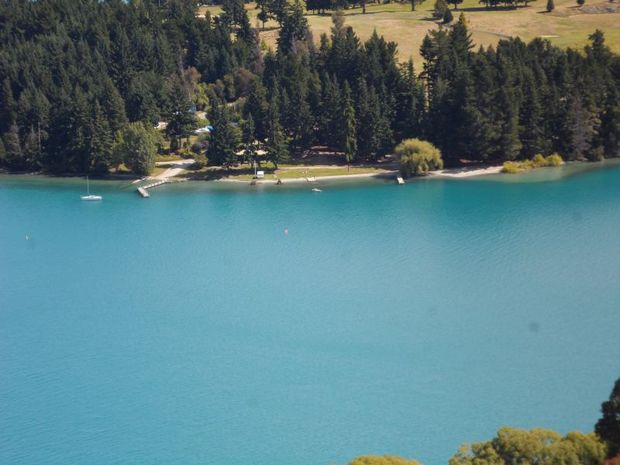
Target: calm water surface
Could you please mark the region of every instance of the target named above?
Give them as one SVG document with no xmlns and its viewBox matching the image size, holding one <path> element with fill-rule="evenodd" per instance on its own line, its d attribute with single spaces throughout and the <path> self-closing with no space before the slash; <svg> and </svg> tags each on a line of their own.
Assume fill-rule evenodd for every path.
<svg viewBox="0 0 620 465">
<path fill-rule="evenodd" d="M 0 464 L 111 464 L 316 465 L 345 464 L 356 455 L 389 453 L 418 458 L 427 465 L 443 465 L 461 443 L 490 438 L 501 425 L 590 431 L 620 371 L 620 168 L 612 168 L 564 178 L 565 171 L 545 171 L 525 177 L 459 181 L 422 180 L 399 187 L 392 184 L 326 186 L 320 195 L 307 189 L 235 190 L 192 183 L 160 188 L 144 201 L 124 183 L 91 183 L 91 190 L 105 196 L 102 203 L 80 202 L 84 181 L 0 178 Z"/>
</svg>

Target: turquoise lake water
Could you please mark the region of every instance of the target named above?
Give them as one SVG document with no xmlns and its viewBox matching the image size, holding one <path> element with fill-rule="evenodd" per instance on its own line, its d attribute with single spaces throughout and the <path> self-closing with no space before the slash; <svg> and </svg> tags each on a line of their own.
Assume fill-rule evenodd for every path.
<svg viewBox="0 0 620 465">
<path fill-rule="evenodd" d="M 127 183 L 91 181 L 91 191 L 105 196 L 102 203 L 81 202 L 85 181 L 0 177 L 0 464 L 73 464 L 342 465 L 361 454 L 393 454 L 416 458 L 428 465 L 445 465 L 461 443 L 488 439 L 503 425 L 591 431 L 620 371 L 620 166 L 571 175 L 568 168 L 541 170 L 531 175 L 463 180 L 419 180 L 400 187 L 392 183 L 324 185 L 322 194 L 305 187 L 252 189 L 187 183 L 156 189 L 149 200 L 141 199 Z"/>
</svg>

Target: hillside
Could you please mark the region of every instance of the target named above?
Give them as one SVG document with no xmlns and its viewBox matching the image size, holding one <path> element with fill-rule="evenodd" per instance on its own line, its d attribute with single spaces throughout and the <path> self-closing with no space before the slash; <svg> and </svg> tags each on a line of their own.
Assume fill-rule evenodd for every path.
<svg viewBox="0 0 620 465">
<path fill-rule="evenodd" d="M 574 0 L 555 0 L 556 9 L 549 14 L 545 10 L 546 1 L 542 0 L 533 1 L 529 6 L 516 9 L 499 8 L 488 10 L 476 0 L 465 0 L 456 12 L 465 12 L 474 43 L 483 46 L 492 45 L 502 38 L 518 36 L 528 41 L 536 37 L 547 37 L 554 45 L 581 49 L 587 42 L 588 35 L 598 28 L 605 33 L 607 45 L 615 52 L 620 52 L 620 4 L 597 0 L 579 9 Z M 394 3 L 378 5 L 368 3 L 366 14 L 362 14 L 360 7 L 346 10 L 346 23 L 351 26 L 362 40 L 367 39 L 375 29 L 388 40 L 397 42 L 399 46 L 399 59 L 405 60 L 412 56 L 416 61 L 419 57 L 419 48 L 426 31 L 440 27 L 431 18 L 434 0 L 427 0 L 412 12 L 409 4 Z M 317 42 L 322 33 L 329 33 L 331 25 L 330 15 L 307 14 L 309 24 Z M 266 24 L 266 30 L 261 32 L 261 37 L 268 46 L 274 47 L 278 32 L 276 23 L 272 21 Z M 246 4 L 252 25 L 257 25 L 255 3 Z M 221 11 L 219 6 L 201 7 L 198 13 L 202 15 L 209 9 L 214 16 Z M 616 12 L 595 13 L 603 10 L 603 6 Z"/>
</svg>

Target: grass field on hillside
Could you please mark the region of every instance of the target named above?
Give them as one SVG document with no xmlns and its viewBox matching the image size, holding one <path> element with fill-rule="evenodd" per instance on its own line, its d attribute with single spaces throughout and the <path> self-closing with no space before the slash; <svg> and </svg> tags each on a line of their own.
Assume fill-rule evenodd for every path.
<svg viewBox="0 0 620 465">
<path fill-rule="evenodd" d="M 616 52 L 620 54 L 620 8 L 616 13 L 588 14 L 578 7 L 574 0 L 555 0 L 556 10 L 550 14 L 545 12 L 546 0 L 534 0 L 528 7 L 515 9 L 503 9 L 487 10 L 476 0 L 465 0 L 454 14 L 455 20 L 462 11 L 468 20 L 474 43 L 478 46 L 494 45 L 502 38 L 518 36 L 526 41 L 542 36 L 559 46 L 565 47 L 582 48 L 587 42 L 588 35 L 598 28 L 604 31 L 607 45 Z M 435 0 L 426 0 L 413 13 L 409 4 L 392 3 L 379 5 L 369 4 L 365 15 L 361 13 L 361 8 L 345 9 L 346 21 L 363 40 L 368 38 L 375 29 L 388 40 L 397 42 L 399 46 L 399 58 L 404 61 L 410 57 L 419 62 L 419 48 L 426 32 L 439 27 L 430 17 Z M 329 34 L 331 26 L 331 16 L 308 14 L 307 18 L 317 43 L 322 32 Z M 278 32 L 276 23 L 272 21 L 266 24 L 266 30 L 261 32 L 261 39 L 269 46 L 274 47 Z M 252 25 L 257 25 L 255 4 L 251 3 L 246 6 L 249 12 Z M 592 2 L 586 0 L 586 12 L 596 5 L 615 5 L 606 1 L 596 0 Z M 222 12 L 220 7 L 202 7 L 198 13 L 203 15 L 208 8 L 214 16 Z"/>
</svg>

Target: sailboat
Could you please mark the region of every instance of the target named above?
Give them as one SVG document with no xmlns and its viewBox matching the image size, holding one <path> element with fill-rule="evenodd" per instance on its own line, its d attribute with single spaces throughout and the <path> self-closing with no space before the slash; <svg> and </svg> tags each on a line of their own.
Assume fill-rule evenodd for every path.
<svg viewBox="0 0 620 465">
<path fill-rule="evenodd" d="M 98 201 L 102 200 L 102 196 L 90 194 L 89 184 L 89 180 L 88 176 L 86 177 L 87 183 L 87 195 L 81 196 L 81 199 L 87 201 Z"/>
</svg>

